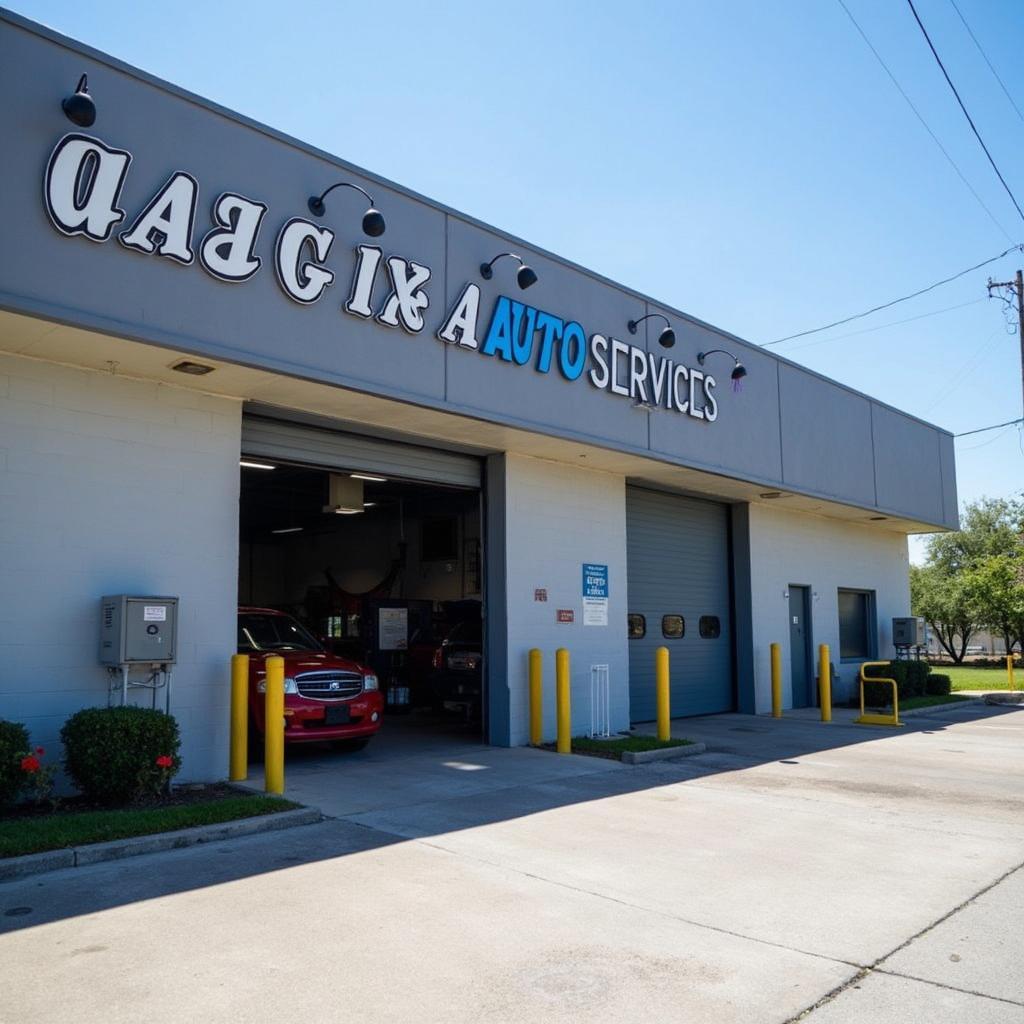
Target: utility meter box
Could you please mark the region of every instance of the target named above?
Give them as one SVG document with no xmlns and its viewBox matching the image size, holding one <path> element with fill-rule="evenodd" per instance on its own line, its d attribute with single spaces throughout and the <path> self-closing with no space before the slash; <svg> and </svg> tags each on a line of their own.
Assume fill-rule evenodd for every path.
<svg viewBox="0 0 1024 1024">
<path fill-rule="evenodd" d="M 892 628 L 893 644 L 898 647 L 909 646 L 922 646 L 926 645 L 925 624 L 924 618 L 918 617 L 901 617 L 892 619 Z"/>
<path fill-rule="evenodd" d="M 157 664 L 172 665 L 176 662 L 178 598 L 120 595 L 102 597 L 101 602 L 101 622 L 100 663 L 109 666 L 121 666 L 133 664 Z"/>
</svg>

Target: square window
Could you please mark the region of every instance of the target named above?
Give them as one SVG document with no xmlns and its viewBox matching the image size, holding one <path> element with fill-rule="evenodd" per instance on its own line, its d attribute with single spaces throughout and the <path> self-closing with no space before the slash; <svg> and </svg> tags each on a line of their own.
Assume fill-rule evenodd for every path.
<svg viewBox="0 0 1024 1024">
<path fill-rule="evenodd" d="M 670 614 L 662 616 L 662 631 L 663 637 L 671 639 L 678 639 L 683 637 L 685 633 L 685 621 L 682 615 Z"/>
<path fill-rule="evenodd" d="M 628 639 L 641 639 L 645 637 L 646 633 L 646 621 L 644 615 L 630 613 L 628 616 Z"/>
<path fill-rule="evenodd" d="M 840 648 L 840 660 L 854 659 L 869 660 L 874 657 L 877 633 L 874 620 L 875 612 L 875 596 L 873 591 L 838 589 L 838 605 Z"/>
<path fill-rule="evenodd" d="M 719 616 L 701 616 L 699 620 L 699 634 L 701 638 L 710 639 L 716 639 L 720 637 L 721 631 L 721 626 Z"/>
</svg>

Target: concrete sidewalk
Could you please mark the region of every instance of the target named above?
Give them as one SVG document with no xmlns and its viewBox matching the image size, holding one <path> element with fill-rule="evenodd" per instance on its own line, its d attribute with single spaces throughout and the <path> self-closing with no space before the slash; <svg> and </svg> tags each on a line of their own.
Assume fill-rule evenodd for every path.
<svg viewBox="0 0 1024 1024">
<path fill-rule="evenodd" d="M 820 1022 L 1024 1022 L 1017 923 L 1024 917 L 1024 798 L 1024 710 L 971 706 L 897 731 L 732 715 L 676 723 L 678 733 L 706 741 L 713 752 L 680 761 L 631 768 L 607 761 L 470 745 L 422 749 L 405 758 L 309 758 L 289 767 L 290 792 L 308 791 L 335 820 L 276 836 L 256 837 L 0 886 L 0 955 L 8 981 L 0 991 L 0 1020 L 65 1021 L 72 998 L 75 1021 L 334 1022 L 593 1021 Z"/>
</svg>

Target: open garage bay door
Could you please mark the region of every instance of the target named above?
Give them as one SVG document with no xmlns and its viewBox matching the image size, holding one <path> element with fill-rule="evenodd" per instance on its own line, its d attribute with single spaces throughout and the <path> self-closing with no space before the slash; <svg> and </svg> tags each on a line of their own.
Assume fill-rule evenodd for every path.
<svg viewBox="0 0 1024 1024">
<path fill-rule="evenodd" d="M 451 486 L 480 488 L 482 460 L 473 456 L 360 435 L 341 432 L 246 414 L 243 418 L 241 451 L 246 455 L 321 467 L 360 471 L 393 477 Z"/>
<path fill-rule="evenodd" d="M 631 721 L 651 721 L 656 717 L 654 669 L 656 648 L 663 645 L 669 648 L 671 663 L 671 714 L 675 717 L 731 711 L 734 707 L 728 509 L 726 505 L 633 487 L 627 488 L 627 528 L 630 691 Z"/>
</svg>

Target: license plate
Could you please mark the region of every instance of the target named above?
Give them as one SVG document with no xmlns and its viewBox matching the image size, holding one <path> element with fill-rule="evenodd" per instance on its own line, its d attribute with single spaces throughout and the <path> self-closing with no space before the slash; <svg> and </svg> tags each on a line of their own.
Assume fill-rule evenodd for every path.
<svg viewBox="0 0 1024 1024">
<path fill-rule="evenodd" d="M 351 719 L 350 708 L 346 705 L 330 707 L 325 709 L 324 724 L 329 726 L 349 724 Z"/>
</svg>

